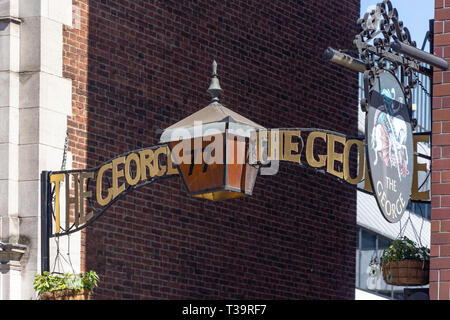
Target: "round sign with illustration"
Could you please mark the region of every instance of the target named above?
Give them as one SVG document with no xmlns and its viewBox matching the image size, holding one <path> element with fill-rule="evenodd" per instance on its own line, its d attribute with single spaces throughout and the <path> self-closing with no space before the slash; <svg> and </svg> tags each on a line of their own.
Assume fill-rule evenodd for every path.
<svg viewBox="0 0 450 320">
<path fill-rule="evenodd" d="M 371 93 L 369 103 L 369 109 L 366 116 L 367 155 L 368 167 L 374 194 L 380 209 L 385 219 L 392 223 L 399 222 L 410 200 L 413 169 L 413 139 L 408 108 L 402 88 L 396 77 L 390 71 L 383 71 L 378 77 L 375 88 Z"/>
</svg>

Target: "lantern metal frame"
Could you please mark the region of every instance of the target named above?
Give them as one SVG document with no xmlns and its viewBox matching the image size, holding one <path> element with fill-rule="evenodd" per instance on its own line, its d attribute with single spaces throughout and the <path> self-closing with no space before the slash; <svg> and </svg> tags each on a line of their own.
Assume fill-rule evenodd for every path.
<svg viewBox="0 0 450 320">
<path fill-rule="evenodd" d="M 224 132 L 220 133 L 223 137 L 223 164 L 218 164 L 223 166 L 223 175 L 221 187 L 207 188 L 197 191 L 191 191 L 189 184 L 186 180 L 185 174 L 178 163 L 174 161 L 184 186 L 188 194 L 193 197 L 202 198 L 213 200 L 224 200 L 248 195 L 252 195 L 256 179 L 259 173 L 259 169 L 260 165 L 254 164 L 249 164 L 248 161 L 250 150 L 250 137 L 237 135 L 233 133 L 233 130 L 229 127 L 231 123 L 225 122 L 225 127 Z M 230 183 L 230 170 L 229 165 L 233 165 L 236 163 L 228 163 L 227 160 L 230 153 L 230 135 L 233 135 L 233 139 L 231 139 L 231 143 L 240 142 L 244 143 L 245 149 L 244 154 L 245 160 L 242 164 L 242 175 L 245 175 L 249 167 L 254 168 L 254 174 L 249 178 L 252 179 L 247 187 L 246 183 L 242 188 L 237 188 Z M 209 167 L 204 161 L 202 156 L 202 163 L 191 163 L 189 164 L 191 168 L 198 166 Z M 216 198 L 213 193 L 218 193 L 222 191 L 227 192 L 231 196 L 225 196 L 223 197 L 220 195 Z M 168 143 L 171 152 L 173 157 L 173 147 L 176 141 L 173 141 Z M 192 161 L 195 156 L 192 152 Z M 205 148 L 202 147 L 202 153 Z M 238 139 L 236 142 L 236 136 Z M 208 171 L 203 169 L 202 171 Z"/>
</svg>

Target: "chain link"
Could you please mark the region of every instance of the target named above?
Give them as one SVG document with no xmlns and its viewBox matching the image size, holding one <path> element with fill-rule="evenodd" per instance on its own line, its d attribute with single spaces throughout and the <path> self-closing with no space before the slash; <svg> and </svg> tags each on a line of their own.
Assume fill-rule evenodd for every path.
<svg viewBox="0 0 450 320">
<path fill-rule="evenodd" d="M 415 79 L 414 79 L 420 87 L 425 94 L 429 97 L 431 97 L 431 95 L 420 80 L 416 73 L 414 73 Z"/>
<path fill-rule="evenodd" d="M 66 132 L 66 135 L 64 145 L 63 158 L 61 167 L 61 171 L 65 170 L 66 164 L 67 153 L 68 147 L 68 132 Z"/>
</svg>

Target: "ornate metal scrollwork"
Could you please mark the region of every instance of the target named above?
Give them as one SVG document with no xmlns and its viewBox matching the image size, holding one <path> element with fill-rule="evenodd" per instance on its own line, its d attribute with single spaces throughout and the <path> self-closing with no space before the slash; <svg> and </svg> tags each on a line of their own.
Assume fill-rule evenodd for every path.
<svg viewBox="0 0 450 320">
<path fill-rule="evenodd" d="M 374 88 L 378 74 L 386 70 L 396 74 L 404 90 L 406 102 L 411 109 L 411 90 L 416 87 L 417 81 L 412 75 L 416 72 L 422 73 L 427 75 L 431 74 L 432 70 L 420 64 L 420 61 L 410 56 L 402 54 L 392 48 L 393 44 L 400 43 L 410 46 L 416 47 L 416 42 L 411 40 L 410 32 L 399 18 L 397 10 L 393 7 L 391 1 L 385 0 L 376 5 L 375 9 L 365 14 L 357 23 L 360 28 L 360 32 L 354 37 L 354 44 L 358 52 L 360 58 L 366 65 L 366 71 L 364 72 L 365 90 L 365 98 L 361 103 L 362 111 L 367 111 L 367 99 L 370 93 Z"/>
</svg>

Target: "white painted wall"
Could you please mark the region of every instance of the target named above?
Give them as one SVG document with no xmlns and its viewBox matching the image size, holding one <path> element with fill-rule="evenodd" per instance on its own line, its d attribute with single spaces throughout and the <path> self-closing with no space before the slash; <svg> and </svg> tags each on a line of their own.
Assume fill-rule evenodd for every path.
<svg viewBox="0 0 450 320">
<path fill-rule="evenodd" d="M 355 289 L 355 300 L 390 300 L 386 298 L 381 296 L 364 291 L 363 290 Z"/>
</svg>

